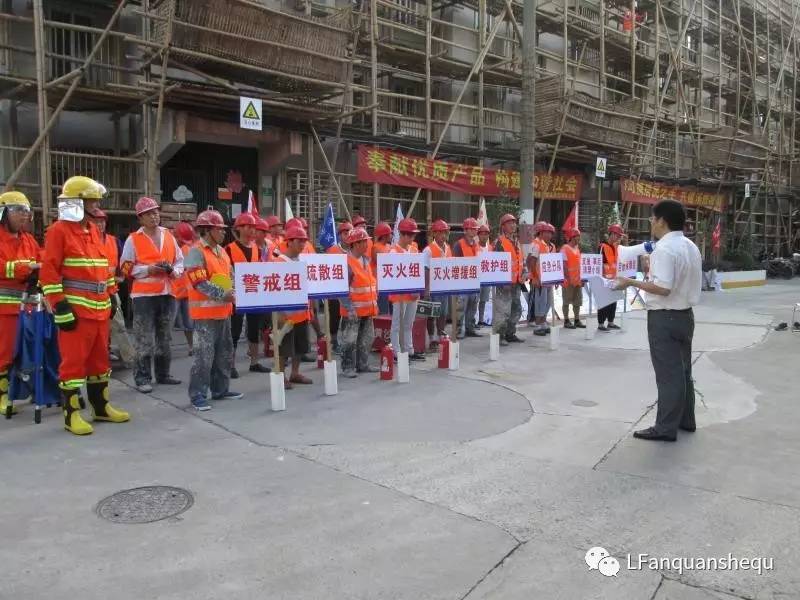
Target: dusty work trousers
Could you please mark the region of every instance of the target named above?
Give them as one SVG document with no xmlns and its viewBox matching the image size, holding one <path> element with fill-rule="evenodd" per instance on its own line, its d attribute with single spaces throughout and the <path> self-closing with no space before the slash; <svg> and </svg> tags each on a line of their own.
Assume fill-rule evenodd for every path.
<svg viewBox="0 0 800 600">
<path fill-rule="evenodd" d="M 519 283 L 505 286 L 496 286 L 493 301 L 493 323 L 492 327 L 493 333 L 497 333 L 504 337 L 508 338 L 515 335 L 518 322 L 522 314 L 522 308 L 520 298 L 521 291 Z"/>
<path fill-rule="evenodd" d="M 375 337 L 372 317 L 361 317 L 354 319 L 342 317 L 339 334 L 341 349 L 343 371 L 363 371 L 367 369 L 369 362 L 369 354 Z"/>
<path fill-rule="evenodd" d="M 458 306 L 459 316 L 458 333 L 463 336 L 466 333 L 474 333 L 476 324 L 476 316 L 479 298 L 479 294 L 471 294 L 458 297 Z"/>
<path fill-rule="evenodd" d="M 408 302 L 396 302 L 392 303 L 392 317 L 390 337 L 392 346 L 396 356 L 399 352 L 414 353 L 413 340 L 413 327 L 415 322 L 418 300 Z M 400 334 L 401 330 L 403 334 L 402 346 L 401 347 Z"/>
<path fill-rule="evenodd" d="M 0 373 L 4 373 L 9 370 L 13 362 L 16 342 L 16 334 L 18 325 L 19 313 L 11 315 L 0 315 L 0 331 L 2 334 L 0 337 Z"/>
<path fill-rule="evenodd" d="M 582 304 L 582 286 L 562 286 L 562 303 L 563 317 L 565 321 L 569 320 L 569 307 L 572 306 L 575 321 L 580 319 L 580 311 Z"/>
<path fill-rule="evenodd" d="M 154 364 L 156 381 L 162 381 L 170 376 L 171 354 L 171 340 L 175 311 L 175 298 L 170 295 L 160 295 L 133 298 L 133 325 L 134 343 L 137 355 L 134 376 L 134 381 L 137 386 L 151 383 L 152 379 L 151 363 Z"/>
<path fill-rule="evenodd" d="M 70 331 L 58 330 L 58 339 L 61 361 L 59 368 L 59 379 L 61 387 L 65 389 L 80 389 L 88 376 L 107 376 L 110 371 L 109 354 L 110 320 L 92 320 L 77 316 L 75 329 Z"/>
<path fill-rule="evenodd" d="M 481 288 L 479 296 L 478 313 L 479 311 L 479 320 L 481 323 L 485 323 L 485 307 L 490 298 L 492 288 L 489 286 L 485 286 Z"/>
<path fill-rule="evenodd" d="M 233 348 L 230 325 L 230 319 L 207 319 L 195 320 L 194 347 L 194 363 L 191 369 L 189 388 L 189 400 L 201 398 L 206 399 L 210 387 L 212 396 L 218 396 L 229 391 L 230 372 Z"/>
<path fill-rule="evenodd" d="M 694 318 L 692 309 L 682 311 L 658 310 L 648 311 L 648 336 L 651 358 L 655 373 L 658 392 L 657 411 L 655 428 L 659 434 L 676 435 L 679 426 L 691 428 L 695 427 L 695 393 L 692 375 L 692 344 L 694 329 Z"/>
</svg>

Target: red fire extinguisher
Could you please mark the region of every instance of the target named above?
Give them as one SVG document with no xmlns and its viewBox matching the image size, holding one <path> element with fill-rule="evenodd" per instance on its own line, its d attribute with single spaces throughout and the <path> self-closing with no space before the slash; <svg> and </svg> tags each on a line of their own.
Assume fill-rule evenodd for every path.
<svg viewBox="0 0 800 600">
<path fill-rule="evenodd" d="M 394 377 L 394 353 L 391 345 L 387 343 L 381 351 L 380 358 L 380 380 L 385 381 L 392 381 Z"/>
<path fill-rule="evenodd" d="M 438 368 L 443 369 L 449 369 L 450 349 L 450 341 L 449 336 L 445 335 L 439 340 L 438 355 Z"/>
<path fill-rule="evenodd" d="M 324 368 L 324 363 L 327 359 L 327 340 L 324 338 L 319 338 L 317 341 L 317 368 L 320 369 Z"/>
<path fill-rule="evenodd" d="M 263 335 L 264 353 L 265 357 L 270 358 L 274 357 L 272 346 L 271 332 L 272 332 L 271 328 L 265 328 L 263 331 Z"/>
</svg>

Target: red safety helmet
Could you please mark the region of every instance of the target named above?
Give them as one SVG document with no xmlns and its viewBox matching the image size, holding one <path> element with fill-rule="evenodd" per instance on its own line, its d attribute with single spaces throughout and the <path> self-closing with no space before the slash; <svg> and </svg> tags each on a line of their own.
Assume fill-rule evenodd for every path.
<svg viewBox="0 0 800 600">
<path fill-rule="evenodd" d="M 483 224 L 481 225 L 480 225 L 478 229 L 478 233 L 487 233 L 487 234 L 491 232 L 491 230 L 488 225 Z"/>
<path fill-rule="evenodd" d="M 445 232 L 449 231 L 450 227 L 444 220 L 440 219 L 434 221 L 431 227 L 431 231 L 435 233 L 438 232 Z"/>
<path fill-rule="evenodd" d="M 98 207 L 96 207 L 88 214 L 93 218 L 98 219 L 107 220 L 108 217 L 106 213 Z"/>
<path fill-rule="evenodd" d="M 624 230 L 621 225 L 617 224 L 613 224 L 608 227 L 608 230 L 607 230 L 609 234 L 616 234 L 620 236 L 624 236 L 625 234 Z"/>
<path fill-rule="evenodd" d="M 256 217 L 256 222 L 255 226 L 256 230 L 265 232 L 269 231 L 269 227 L 267 223 L 262 219 L 260 217 Z"/>
<path fill-rule="evenodd" d="M 353 245 L 356 243 L 369 240 L 369 235 L 364 229 L 358 228 L 354 228 L 350 233 L 347 241 L 349 245 Z"/>
<path fill-rule="evenodd" d="M 271 228 L 277 226 L 282 226 L 283 224 L 279 218 L 274 215 L 270 215 L 266 217 L 266 223 L 269 228 Z"/>
<path fill-rule="evenodd" d="M 570 229 L 565 232 L 565 237 L 568 242 L 577 237 L 581 236 L 581 233 L 579 229 L 575 228 L 571 229 Z"/>
<path fill-rule="evenodd" d="M 463 221 L 463 229 L 466 230 L 470 229 L 475 230 L 479 230 L 479 225 L 477 220 L 473 218 L 468 218 Z"/>
<path fill-rule="evenodd" d="M 294 227 L 298 227 L 304 229 L 305 231 L 305 227 L 302 226 L 302 222 L 297 218 L 292 218 L 288 220 L 287 220 L 285 224 L 285 227 L 287 230 Z"/>
<path fill-rule="evenodd" d="M 256 226 L 256 219 L 254 215 L 250 213 L 242 213 L 235 218 L 234 227 L 236 228 L 246 226 Z"/>
<path fill-rule="evenodd" d="M 344 221 L 339 224 L 337 230 L 339 234 L 346 233 L 352 231 L 353 227 L 352 223 L 348 221 Z"/>
<path fill-rule="evenodd" d="M 197 218 L 194 227 L 202 227 L 225 228 L 226 226 L 222 216 L 217 210 L 207 210 L 200 213 Z"/>
<path fill-rule="evenodd" d="M 292 226 L 287 229 L 284 238 L 286 241 L 295 240 L 302 240 L 307 241 L 308 237 L 306 231 L 302 227 L 296 226 Z"/>
<path fill-rule="evenodd" d="M 135 210 L 137 217 L 143 214 L 159 208 L 158 203 L 154 199 L 147 197 L 141 197 L 137 202 L 135 206 Z"/>
<path fill-rule="evenodd" d="M 366 220 L 363 216 L 359 215 L 358 215 L 353 219 L 352 223 L 354 227 L 356 227 L 360 225 L 366 225 L 367 221 Z"/>
<path fill-rule="evenodd" d="M 419 233 L 418 225 L 414 219 L 410 218 L 406 218 L 401 220 L 398 227 L 400 233 L 412 234 Z"/>
<path fill-rule="evenodd" d="M 517 218 L 514 215 L 510 214 L 504 214 L 500 219 L 500 225 L 501 227 L 510 221 L 517 222 Z"/>
<path fill-rule="evenodd" d="M 383 236 L 392 235 L 393 232 L 391 226 L 384 222 L 380 222 L 376 227 L 374 233 L 376 238 L 385 237 Z"/>
<path fill-rule="evenodd" d="M 297 219 L 299 220 L 301 224 L 304 229 L 308 230 L 308 223 L 306 219 L 302 217 L 298 217 Z"/>
<path fill-rule="evenodd" d="M 174 233 L 178 240 L 186 244 L 192 243 L 194 240 L 194 230 L 191 224 L 187 222 L 181 222 L 176 225 L 174 229 Z"/>
<path fill-rule="evenodd" d="M 554 226 L 547 222 L 543 221 L 538 221 L 534 226 L 534 233 L 537 234 L 547 232 L 555 233 L 555 229 Z"/>
</svg>

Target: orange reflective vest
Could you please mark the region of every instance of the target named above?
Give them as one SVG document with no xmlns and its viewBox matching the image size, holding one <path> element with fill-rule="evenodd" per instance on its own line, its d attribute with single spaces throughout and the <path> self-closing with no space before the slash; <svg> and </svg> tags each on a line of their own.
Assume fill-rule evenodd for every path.
<svg viewBox="0 0 800 600">
<path fill-rule="evenodd" d="M 522 275 L 523 261 L 521 249 L 517 243 L 512 241 L 502 234 L 496 241 L 495 247 L 498 251 L 511 253 L 512 279 L 512 284 L 522 283 Z"/>
<path fill-rule="evenodd" d="M 465 238 L 461 238 L 457 243 L 461 252 L 461 257 L 472 257 L 477 256 L 480 251 L 480 247 L 478 242 L 472 245 L 468 244 Z"/>
<path fill-rule="evenodd" d="M 618 254 L 618 250 L 616 246 L 604 242 L 599 246 L 604 259 L 603 268 L 603 277 L 610 279 L 617 277 Z"/>
<path fill-rule="evenodd" d="M 377 276 L 377 258 L 378 254 L 384 253 L 388 253 L 391 249 L 391 245 L 379 242 L 374 242 L 371 257 L 371 267 L 373 275 Z"/>
<path fill-rule="evenodd" d="M 189 314 L 193 320 L 222 320 L 228 318 L 232 313 L 232 302 L 221 301 L 210 298 L 198 290 L 196 286 L 205 281 L 209 281 L 214 275 L 223 275 L 231 278 L 231 264 L 228 256 L 222 247 L 218 246 L 213 249 L 200 241 L 190 248 L 197 248 L 203 253 L 204 267 L 192 269 L 188 274 L 188 278 L 191 285 L 188 286 Z"/>
<path fill-rule="evenodd" d="M 313 254 L 317 252 L 314 247 L 309 240 L 305 244 L 303 249 L 299 254 Z M 282 239 L 278 245 L 278 250 L 281 256 L 285 255 L 288 249 L 288 245 L 287 241 Z"/>
<path fill-rule="evenodd" d="M 161 249 L 157 248 L 152 239 L 143 231 L 131 232 L 136 258 L 136 264 L 148 266 L 163 262 L 173 265 L 176 257 L 176 246 L 175 239 L 167 229 L 161 228 L 162 240 Z M 132 279 L 131 294 L 160 295 L 165 291 L 165 280 L 168 284 L 171 282 L 170 275 L 164 274 L 162 275 L 147 275 L 142 278 Z M 167 293 L 171 293 L 171 287 L 167 286 Z"/>
<path fill-rule="evenodd" d="M 234 241 L 227 245 L 226 248 L 233 264 L 249 262 L 257 262 L 259 258 L 258 254 L 259 254 L 257 246 L 253 243 L 249 244 L 248 249 L 250 253 L 250 257 L 248 258 L 241 248 L 238 243 Z"/>
<path fill-rule="evenodd" d="M 449 244 L 445 243 L 443 250 L 435 241 L 431 241 L 431 242 L 428 246 L 430 249 L 430 254 L 431 258 L 443 258 L 452 257 L 452 251 Z"/>
<path fill-rule="evenodd" d="M 540 238 L 534 238 L 533 243 L 538 249 L 540 255 L 555 252 L 555 246 L 551 243 L 546 242 Z M 535 287 L 541 286 L 541 274 L 537 259 L 537 265 L 531 274 L 531 281 Z"/>
<path fill-rule="evenodd" d="M 109 275 L 109 258 L 96 226 L 91 223 L 84 224 L 74 222 L 58 221 L 49 227 L 46 233 L 44 253 L 40 277 L 41 288 L 52 307 L 66 299 L 71 305 L 76 317 L 91 320 L 109 320 L 111 304 L 110 296 L 117 292 L 116 280 Z"/>
<path fill-rule="evenodd" d="M 327 255 L 328 254 L 347 254 L 347 250 L 346 252 L 341 246 L 337 244 L 330 247 L 326 250 Z"/>
<path fill-rule="evenodd" d="M 104 236 L 103 242 L 109 262 L 109 271 L 113 277 L 114 276 L 119 265 L 119 250 L 116 237 L 110 234 L 105 234 Z"/>
<path fill-rule="evenodd" d="M 297 325 L 311 320 L 310 301 L 309 304 L 309 308 L 303 310 L 283 313 L 286 320 L 287 320 Z M 285 262 L 296 262 L 284 254 L 282 254 L 274 260 Z"/>
<path fill-rule="evenodd" d="M 412 302 L 419 299 L 419 294 L 393 294 L 388 296 L 388 300 L 390 303 L 401 302 Z M 418 254 L 419 252 L 417 247 L 411 243 L 407 249 L 403 249 L 399 244 L 391 246 L 389 252 L 394 253 L 407 253 Z"/>
<path fill-rule="evenodd" d="M 21 232 L 16 236 L 9 233 L 5 227 L 0 226 L 0 315 L 15 315 L 19 313 L 22 296 L 26 288 L 26 281 L 33 271 L 29 266 L 33 263 L 37 263 L 40 259 L 41 249 L 33 236 L 25 232 Z M 9 344 L 14 344 L 15 332 L 6 331 L 2 334 Z"/>
<path fill-rule="evenodd" d="M 369 317 L 378 315 L 377 296 L 377 285 L 376 280 L 369 267 L 365 267 L 362 259 L 348 255 L 348 265 L 350 272 L 350 298 L 354 310 L 358 317 Z M 349 314 L 343 303 L 340 303 L 340 315 L 347 318 Z"/>
<path fill-rule="evenodd" d="M 174 297 L 179 300 L 187 299 L 190 285 L 186 271 L 179 278 L 173 281 L 172 289 Z M 185 259 L 192 247 L 189 243 L 181 247 L 181 251 Z"/>
<path fill-rule="evenodd" d="M 565 277 L 564 282 L 564 286 L 581 287 L 581 253 L 580 248 L 573 248 L 570 244 L 565 244 L 561 250 L 564 257 L 564 273 Z"/>
</svg>

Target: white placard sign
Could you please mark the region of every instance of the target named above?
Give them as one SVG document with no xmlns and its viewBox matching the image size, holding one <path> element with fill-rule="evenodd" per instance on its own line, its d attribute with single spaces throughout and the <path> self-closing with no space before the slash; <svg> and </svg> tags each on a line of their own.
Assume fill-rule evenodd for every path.
<svg viewBox="0 0 800 600">
<path fill-rule="evenodd" d="M 260 312 L 271 310 L 291 311 L 305 309 L 308 304 L 308 291 L 306 263 L 298 261 L 286 262 L 285 261 L 238 263 L 234 265 L 234 281 L 236 310 L 241 313 Z"/>
<path fill-rule="evenodd" d="M 262 131 L 263 125 L 262 100 L 257 98 L 244 97 L 240 97 L 240 127 L 244 129 Z"/>
<path fill-rule="evenodd" d="M 581 253 L 581 279 L 585 281 L 590 279 L 595 276 L 602 277 L 603 273 L 602 267 L 603 263 L 601 254 L 589 254 Z"/>
<path fill-rule="evenodd" d="M 636 276 L 638 269 L 638 261 L 636 257 L 623 260 L 623 259 L 618 260 L 617 273 L 618 276 L 632 278 Z"/>
<path fill-rule="evenodd" d="M 545 285 L 562 284 L 564 279 L 563 255 L 560 253 L 550 253 L 540 254 L 537 267 L 540 273 L 540 281 Z"/>
<path fill-rule="evenodd" d="M 349 272 L 347 264 L 347 254 L 300 254 L 299 259 L 307 265 L 307 273 L 308 295 L 310 299 L 341 298 L 349 295 Z"/>
<path fill-rule="evenodd" d="M 513 270 L 511 260 L 511 253 L 507 252 L 484 252 L 479 255 L 480 284 L 483 286 L 508 285 L 512 283 Z"/>
<path fill-rule="evenodd" d="M 425 288 L 425 258 L 423 253 L 408 253 L 391 252 L 377 254 L 377 281 L 379 294 L 396 293 L 410 293 L 423 292 Z"/>
<path fill-rule="evenodd" d="M 430 263 L 429 279 L 430 287 L 430 293 L 436 295 L 467 293 L 477 293 L 480 289 L 480 257 L 474 257 L 431 258 Z"/>
</svg>

